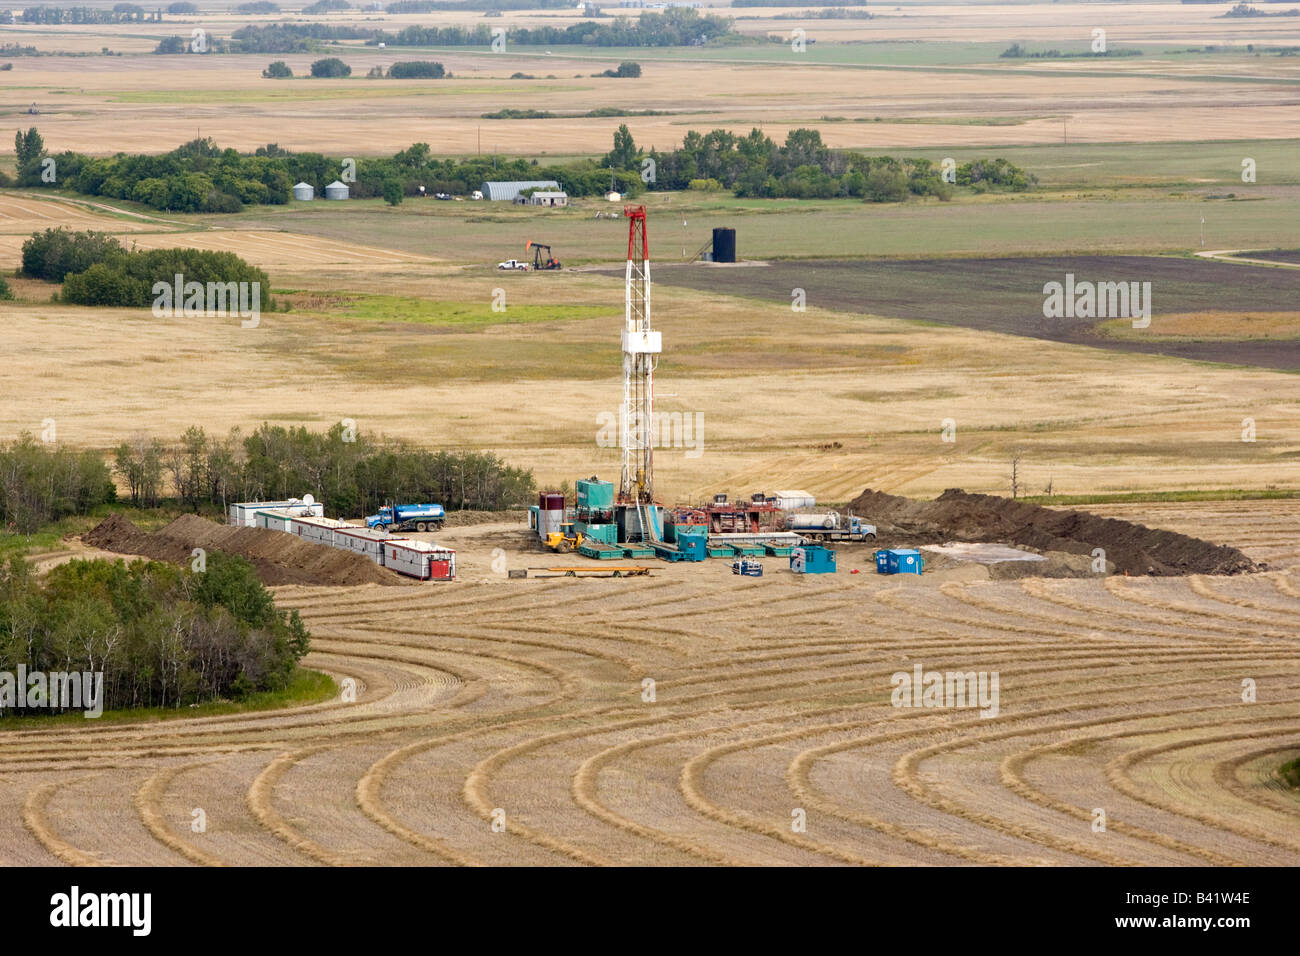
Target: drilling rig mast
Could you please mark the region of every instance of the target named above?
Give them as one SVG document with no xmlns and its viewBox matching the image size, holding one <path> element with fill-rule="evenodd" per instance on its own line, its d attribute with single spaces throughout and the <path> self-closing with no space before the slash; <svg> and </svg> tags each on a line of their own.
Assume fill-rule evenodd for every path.
<svg viewBox="0 0 1300 956">
<path fill-rule="evenodd" d="M 623 408 L 620 417 L 621 444 L 623 452 L 619 498 L 621 503 L 636 506 L 653 504 L 653 447 L 656 435 L 653 411 L 653 373 L 662 345 L 660 332 L 651 330 L 650 264 L 646 234 L 646 208 L 629 206 L 623 211 L 629 219 L 628 255 L 626 269 L 625 325 L 622 335 L 623 369 Z"/>
</svg>

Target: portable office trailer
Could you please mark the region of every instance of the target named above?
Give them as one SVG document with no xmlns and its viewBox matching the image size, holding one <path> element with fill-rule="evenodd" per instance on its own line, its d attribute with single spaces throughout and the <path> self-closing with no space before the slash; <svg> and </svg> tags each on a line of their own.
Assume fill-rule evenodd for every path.
<svg viewBox="0 0 1300 956">
<path fill-rule="evenodd" d="M 455 575 L 455 552 L 423 541 L 411 540 L 389 540 L 382 543 L 384 566 L 401 573 L 424 580 L 452 580 Z"/>
<path fill-rule="evenodd" d="M 237 503 L 229 505 L 228 518 L 230 525 L 257 527 L 256 512 L 264 510 L 289 510 L 296 514 L 309 515 L 319 517 L 324 515 L 323 505 L 306 496 L 302 499 L 292 499 L 280 501 L 250 502 Z"/>
<path fill-rule="evenodd" d="M 363 554 L 377 564 L 383 565 L 385 544 L 394 542 L 409 543 L 406 539 L 393 537 L 384 533 L 354 526 L 343 528 L 335 528 L 333 534 L 333 546 L 337 548 Z"/>
<path fill-rule="evenodd" d="M 287 511 L 278 509 L 268 509 L 255 511 L 255 526 L 261 528 L 289 533 L 294 533 L 294 516 Z"/>
<path fill-rule="evenodd" d="M 293 532 L 303 539 L 327 545 L 334 546 L 334 536 L 337 529 L 344 529 L 352 527 L 343 521 L 319 517 L 294 517 L 293 522 Z"/>
</svg>

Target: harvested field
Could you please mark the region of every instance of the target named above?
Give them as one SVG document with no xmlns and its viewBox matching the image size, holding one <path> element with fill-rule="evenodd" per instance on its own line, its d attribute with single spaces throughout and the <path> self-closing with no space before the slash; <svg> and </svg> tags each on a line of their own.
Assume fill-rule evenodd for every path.
<svg viewBox="0 0 1300 956">
<path fill-rule="evenodd" d="M 1093 329 L 1100 319 L 1044 318 L 1044 285 L 1049 282 L 1063 283 L 1068 272 L 1079 282 L 1151 282 L 1151 328 L 1159 326 L 1162 313 L 1272 311 L 1288 311 L 1300 295 L 1300 275 L 1294 271 L 1189 258 L 1138 256 L 1079 256 L 1010 258 L 895 260 L 884 261 L 814 260 L 775 262 L 756 268 L 662 265 L 655 272 L 657 282 L 790 304 L 792 289 L 804 289 L 808 305 L 850 312 L 915 319 L 1057 341 L 1200 360 L 1288 370 L 1300 369 L 1300 338 L 1260 341 L 1143 341 L 1138 334 L 1118 338 L 1099 334 Z"/>
<path fill-rule="evenodd" d="M 0 824 L 5 863 L 378 865 L 1021 864 L 1300 865 L 1300 800 L 1274 778 L 1274 768 L 1300 753 L 1300 657 L 1296 653 L 1300 582 L 1294 570 L 1223 577 L 966 582 L 941 574 L 905 581 L 864 574 L 813 582 L 770 568 L 764 580 L 736 578 L 719 563 L 663 566 L 652 579 L 511 581 L 489 570 L 498 524 L 460 530 L 469 584 L 447 589 L 277 588 L 280 603 L 300 608 L 314 636 L 308 665 L 359 681 L 359 700 L 262 714 L 122 726 L 86 726 L 0 735 L 0 801 L 13 809 Z M 891 676 L 918 663 L 933 670 L 998 671 L 1000 713 L 890 706 Z M 193 834 L 188 824 L 195 805 L 208 811 L 208 832 Z M 1258 682 L 1258 704 L 1240 701 L 1245 676 Z M 1107 810 L 1107 832 L 1090 831 L 1095 807 Z M 656 703 L 640 699 L 644 677 L 656 680 Z M 807 831 L 791 831 L 794 809 L 807 812 Z M 506 833 L 491 831 L 496 809 L 505 812 Z M 1298 528 L 1294 514 L 1263 535 Z"/>
<path fill-rule="evenodd" d="M 361 554 L 349 553 L 274 530 L 223 525 L 195 515 L 182 516 L 155 533 L 143 532 L 127 519 L 113 515 L 84 536 L 85 543 L 106 551 L 144 556 L 156 560 L 189 565 L 195 548 L 240 555 L 252 562 L 261 580 L 268 585 L 292 584 L 311 585 L 405 585 L 413 582 L 373 563 Z"/>
</svg>

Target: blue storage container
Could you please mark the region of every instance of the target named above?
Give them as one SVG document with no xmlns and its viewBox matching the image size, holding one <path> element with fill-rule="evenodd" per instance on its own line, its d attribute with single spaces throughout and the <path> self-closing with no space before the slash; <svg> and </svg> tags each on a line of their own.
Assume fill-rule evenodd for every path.
<svg viewBox="0 0 1300 956">
<path fill-rule="evenodd" d="M 876 552 L 877 573 L 884 574 L 909 573 L 919 575 L 923 573 L 923 558 L 918 550 L 912 549 L 883 549 Z"/>
<path fill-rule="evenodd" d="M 792 549 L 790 557 L 790 570 L 795 573 L 836 573 L 836 552 L 819 545 L 806 545 Z"/>
</svg>

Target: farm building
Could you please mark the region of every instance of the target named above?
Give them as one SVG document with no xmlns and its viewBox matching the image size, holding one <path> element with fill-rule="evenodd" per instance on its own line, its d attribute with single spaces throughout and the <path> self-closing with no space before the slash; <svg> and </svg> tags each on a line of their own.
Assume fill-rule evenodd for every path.
<svg viewBox="0 0 1300 956">
<path fill-rule="evenodd" d="M 559 190 L 559 183 L 553 180 L 545 181 L 502 181 L 496 182 L 484 181 L 481 186 L 481 191 L 484 198 L 488 200 L 501 201 L 514 201 L 520 198 L 520 194 L 525 191 L 542 189 Z"/>
<path fill-rule="evenodd" d="M 350 190 L 348 186 L 340 181 L 336 180 L 325 187 L 325 199 L 330 200 L 345 200 L 349 198 L 350 194 Z"/>
<path fill-rule="evenodd" d="M 314 188 L 311 184 L 304 182 L 300 182 L 292 188 L 293 199 L 301 201 L 310 201 L 314 200 Z"/>
<path fill-rule="evenodd" d="M 560 207 L 567 206 L 568 200 L 567 194 L 563 191 L 535 191 L 531 195 L 526 202 L 530 205 L 539 206 Z"/>
</svg>

